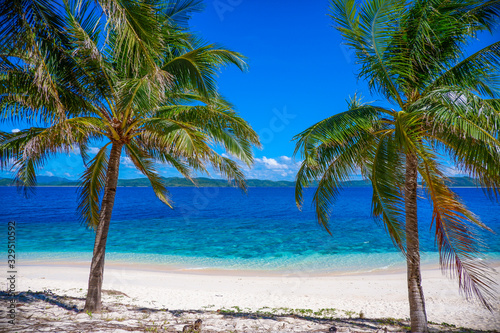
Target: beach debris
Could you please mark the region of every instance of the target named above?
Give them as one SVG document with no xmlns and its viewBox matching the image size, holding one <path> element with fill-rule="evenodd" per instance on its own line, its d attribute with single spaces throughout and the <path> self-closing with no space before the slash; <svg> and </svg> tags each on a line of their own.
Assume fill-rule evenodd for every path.
<svg viewBox="0 0 500 333">
<path fill-rule="evenodd" d="M 335 326 L 331 326 L 329 329 L 329 332 L 337 332 L 337 328 Z"/>
<path fill-rule="evenodd" d="M 201 329 L 202 321 L 201 319 L 197 319 L 194 324 L 186 325 L 184 327 L 182 331 L 184 333 L 201 333 Z"/>
</svg>

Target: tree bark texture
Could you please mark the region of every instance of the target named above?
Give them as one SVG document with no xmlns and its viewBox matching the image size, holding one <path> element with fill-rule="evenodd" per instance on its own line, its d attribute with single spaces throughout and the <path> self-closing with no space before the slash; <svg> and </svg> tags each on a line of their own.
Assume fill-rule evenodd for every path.
<svg viewBox="0 0 500 333">
<path fill-rule="evenodd" d="M 418 161 L 415 155 L 408 153 L 406 157 L 405 202 L 406 222 L 407 268 L 407 275 L 409 302 L 410 308 L 411 332 L 427 333 L 428 331 L 423 290 L 421 284 L 420 258 L 417 211 L 417 173 Z"/>
<path fill-rule="evenodd" d="M 102 308 L 101 297 L 105 257 L 106 244 L 112 213 L 116 193 L 119 170 L 120 159 L 123 143 L 113 143 L 109 159 L 104 192 L 99 218 L 99 223 L 97 228 L 88 285 L 88 291 L 84 310 L 92 313 L 96 313 L 100 312 Z"/>
</svg>

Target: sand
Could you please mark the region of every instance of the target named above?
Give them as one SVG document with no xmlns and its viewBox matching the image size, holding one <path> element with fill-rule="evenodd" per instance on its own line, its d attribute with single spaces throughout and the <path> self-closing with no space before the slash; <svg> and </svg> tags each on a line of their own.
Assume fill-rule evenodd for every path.
<svg viewBox="0 0 500 333">
<path fill-rule="evenodd" d="M 289 272 L 264 272 L 200 270 L 187 270 L 158 266 L 107 264 L 103 289 L 108 290 L 103 298 L 104 314 L 82 314 L 89 270 L 89 263 L 64 263 L 54 264 L 37 262 L 17 267 L 16 292 L 23 292 L 17 300 L 16 327 L 18 331 L 30 332 L 30 322 L 41 327 L 55 317 L 60 320 L 51 320 L 57 329 L 49 325 L 47 331 L 72 332 L 86 325 L 93 327 L 82 331 L 108 332 L 133 331 L 144 332 L 154 326 L 158 332 L 170 332 L 181 331 L 184 325 L 202 318 L 205 332 L 326 332 L 334 325 L 339 332 L 375 332 L 386 327 L 393 331 L 399 326 L 390 325 L 391 320 L 380 320 L 386 318 L 404 319 L 398 330 L 405 331 L 403 325 L 409 316 L 405 270 L 379 271 L 367 273 L 313 274 L 304 270 Z M 438 268 L 430 266 L 423 269 L 423 284 L 429 321 L 484 331 L 500 331 L 500 300 L 494 301 L 494 311 L 490 312 L 474 302 L 468 302 L 459 294 L 457 282 L 442 275 Z M 8 332 L 12 328 L 2 315 L 0 326 Z M 4 293 L 2 297 L 2 311 L 8 304 L 9 296 Z M 311 314 L 308 310 L 328 309 L 317 315 Z M 496 261 L 493 266 L 498 272 L 500 263 Z M 331 318 L 335 320 L 321 320 L 314 317 Z M 264 315 L 255 316 L 256 312 Z"/>
</svg>

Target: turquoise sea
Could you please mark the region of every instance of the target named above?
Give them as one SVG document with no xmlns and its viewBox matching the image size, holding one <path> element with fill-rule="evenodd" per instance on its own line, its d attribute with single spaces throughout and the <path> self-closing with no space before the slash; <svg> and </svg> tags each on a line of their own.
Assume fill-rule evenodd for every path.
<svg viewBox="0 0 500 333">
<path fill-rule="evenodd" d="M 148 264 L 161 264 L 190 269 L 206 268 L 260 270 L 296 270 L 322 272 L 355 271 L 361 272 L 398 267 L 404 264 L 404 258 L 397 252 L 382 225 L 374 222 L 370 214 L 371 188 L 346 188 L 332 211 L 331 224 L 332 237 L 316 222 L 310 201 L 312 193 L 307 194 L 303 211 L 299 211 L 294 204 L 294 188 L 249 188 L 247 195 L 234 188 L 171 188 L 170 193 L 175 205 L 173 211 L 156 199 L 151 188 L 123 187 L 118 189 L 107 247 L 107 261 Z M 6 249 L 8 221 L 16 221 L 17 265 L 27 262 L 90 261 L 95 234 L 80 223 L 77 213 L 77 189 L 73 187 L 40 187 L 30 199 L 23 198 L 14 187 L 0 187 L 0 227 L 5 229 L 0 240 L 0 247 Z M 487 247 L 484 251 L 490 259 L 500 260 L 500 205 L 489 200 L 479 188 L 456 188 L 457 192 L 472 211 L 476 213 L 495 233 L 479 232 Z M 437 259 L 433 233 L 430 229 L 431 210 L 427 200 L 420 198 L 419 211 L 422 257 L 424 263 L 435 263 Z"/>
</svg>

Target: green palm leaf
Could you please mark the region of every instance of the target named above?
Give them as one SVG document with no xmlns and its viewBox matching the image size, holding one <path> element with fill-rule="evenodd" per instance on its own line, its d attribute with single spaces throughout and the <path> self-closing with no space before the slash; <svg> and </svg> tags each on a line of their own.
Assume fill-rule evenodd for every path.
<svg viewBox="0 0 500 333">
<path fill-rule="evenodd" d="M 445 178 L 432 160 L 424 160 L 420 172 L 433 206 L 433 216 L 432 221 L 434 225 L 440 258 L 440 263 L 443 271 L 448 271 L 452 277 L 458 277 L 459 285 L 467 299 L 475 297 L 487 308 L 492 311 L 491 300 L 495 298 L 495 288 L 496 282 L 490 269 L 479 257 L 479 252 L 484 246 L 478 240 L 477 235 L 470 226 L 471 222 L 480 227 L 487 228 L 484 224 L 459 201 L 457 195 L 450 190 L 445 184 Z"/>
<path fill-rule="evenodd" d="M 126 145 L 127 154 L 131 159 L 135 166 L 147 177 L 150 182 L 155 193 L 159 200 L 167 205 L 172 209 L 172 205 L 168 196 L 168 192 L 165 185 L 164 181 L 162 179 L 157 173 L 154 166 L 153 160 L 132 141 L 132 142 Z"/>
<path fill-rule="evenodd" d="M 107 168 L 109 159 L 109 152 L 108 148 L 109 144 L 108 144 L 101 148 L 94 158 L 88 163 L 86 169 L 81 178 L 79 189 L 79 203 L 78 208 L 82 220 L 85 225 L 90 228 L 96 229 L 99 224 L 100 202 L 101 196 L 105 185 Z"/>
</svg>

